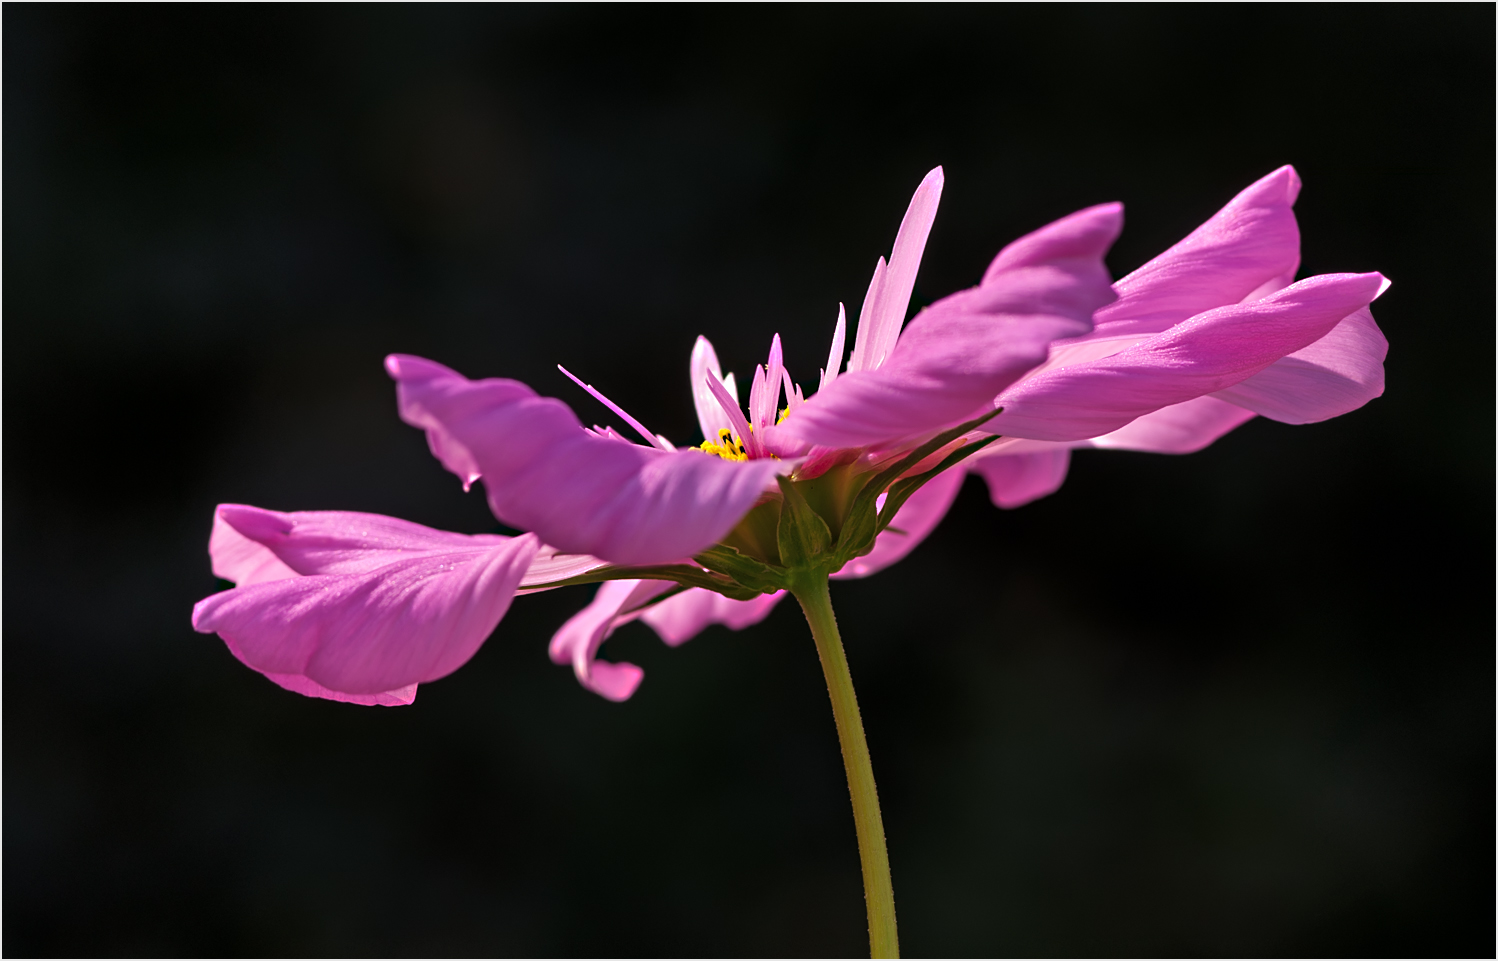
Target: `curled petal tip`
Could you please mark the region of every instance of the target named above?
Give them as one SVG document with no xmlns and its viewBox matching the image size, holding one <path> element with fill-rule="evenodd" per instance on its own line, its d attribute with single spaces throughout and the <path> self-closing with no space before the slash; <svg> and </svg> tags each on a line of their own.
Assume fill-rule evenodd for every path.
<svg viewBox="0 0 1498 961">
<path fill-rule="evenodd" d="M 644 671 L 633 663 L 594 661 L 591 666 L 590 676 L 583 682 L 586 688 L 610 701 L 621 702 L 628 700 L 635 692 L 643 679 Z"/>
<path fill-rule="evenodd" d="M 1293 206 L 1297 199 L 1302 186 L 1302 181 L 1293 165 L 1286 164 L 1273 172 L 1265 179 L 1266 181 L 1283 182 L 1284 193 L 1283 197 L 1285 204 Z"/>
<path fill-rule="evenodd" d="M 1392 284 L 1392 281 L 1380 273 L 1381 282 L 1376 293 L 1374 295 L 1373 299 L 1377 299 L 1383 295 L 1383 293 L 1387 291 Z"/>
</svg>

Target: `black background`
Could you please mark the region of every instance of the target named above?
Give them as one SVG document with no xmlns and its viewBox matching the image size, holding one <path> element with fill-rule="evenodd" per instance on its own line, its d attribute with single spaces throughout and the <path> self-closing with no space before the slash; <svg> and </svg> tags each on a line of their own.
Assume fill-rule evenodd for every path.
<svg viewBox="0 0 1498 961">
<path fill-rule="evenodd" d="M 995 511 L 975 478 L 932 539 L 895 569 L 834 588 L 879 778 L 907 954 L 1492 954 L 1494 893 L 1493 412 L 1494 11 L 1491 6 L 1261 7 L 6 7 L 4 12 L 4 946 L 6 954 L 852 955 L 867 950 L 855 844 L 830 711 L 808 632 L 791 604 L 742 634 L 715 628 L 674 652 L 640 624 L 620 631 L 605 653 L 646 667 L 642 689 L 624 706 L 587 694 L 544 654 L 548 637 L 589 596 L 586 588 L 522 598 L 473 662 L 402 709 L 361 709 L 283 693 L 188 625 L 192 603 L 217 589 L 204 549 L 214 503 L 377 511 L 460 532 L 494 529 L 479 494 L 465 495 L 396 415 L 383 354 L 417 352 L 476 376 L 516 376 L 601 421 L 607 416 L 554 371 L 560 361 L 669 437 L 693 439 L 686 356 L 700 332 L 742 378 L 780 331 L 794 375 L 813 386 L 840 299 L 856 307 L 920 176 L 941 162 L 948 184 L 917 289 L 918 304 L 972 283 L 1003 243 L 1077 207 L 1125 201 L 1128 225 L 1108 261 L 1118 277 L 1173 242 L 1259 176 L 1288 161 L 1302 173 L 1303 272 L 1383 270 L 1395 284 L 1374 310 L 1391 343 L 1386 396 L 1339 420 L 1298 428 L 1257 420 L 1189 458 L 1083 451 L 1061 493 L 1014 512 Z"/>
</svg>

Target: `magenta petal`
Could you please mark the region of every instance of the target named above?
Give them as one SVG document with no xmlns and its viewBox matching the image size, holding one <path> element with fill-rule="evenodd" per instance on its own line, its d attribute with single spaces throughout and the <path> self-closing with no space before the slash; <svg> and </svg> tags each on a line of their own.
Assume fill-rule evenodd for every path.
<svg viewBox="0 0 1498 961">
<path fill-rule="evenodd" d="M 442 553 L 489 548 L 512 539 L 506 536 L 489 534 L 467 535 L 437 530 L 397 518 L 360 512 L 330 511 L 278 512 L 246 505 L 225 504 L 217 507 L 209 546 L 215 574 L 240 586 L 302 575 L 366 572 L 420 553 Z M 564 554 L 544 545 L 537 552 L 520 585 L 524 589 L 575 576 L 606 565 L 604 560 L 587 555 Z"/>
<path fill-rule="evenodd" d="M 299 576 L 299 572 L 286 565 L 271 549 L 242 533 L 224 519 L 223 510 L 241 505 L 219 505 L 215 512 L 209 546 L 212 570 L 216 576 L 240 586 L 284 579 Z"/>
<path fill-rule="evenodd" d="M 565 554 L 543 545 L 534 558 L 521 583 L 518 593 L 524 594 L 550 590 L 555 588 L 537 586 L 576 576 L 607 565 L 602 559 L 587 555 Z"/>
<path fill-rule="evenodd" d="M 1113 285 L 1120 299 L 1097 313 L 1095 320 L 1096 336 L 1157 332 L 1205 311 L 1236 303 L 1254 295 L 1259 288 L 1292 279 L 1299 262 L 1299 231 L 1292 208 L 1302 184 L 1293 167 L 1284 166 L 1255 182 L 1184 239 Z"/>
<path fill-rule="evenodd" d="M 710 375 L 721 383 L 723 378 L 719 361 L 712 345 L 704 336 L 698 336 L 689 360 L 689 379 L 692 387 L 694 404 L 704 439 L 716 442 L 720 429 L 732 429 L 729 420 L 706 383 L 706 378 Z"/>
<path fill-rule="evenodd" d="M 264 674 L 270 680 L 287 690 L 307 696 L 367 706 L 405 706 L 414 702 L 418 685 L 412 684 L 390 691 L 373 694 L 348 694 L 327 689 L 303 675 Z"/>
<path fill-rule="evenodd" d="M 1321 421 L 1355 410 L 1384 392 L 1384 361 L 1389 345 L 1376 323 L 1367 307 L 1344 319 L 1325 336 L 1308 347 L 1288 355 L 1257 374 L 1213 396 L 1284 423 L 1301 424 Z"/>
<path fill-rule="evenodd" d="M 596 661 L 597 651 L 617 627 L 640 616 L 640 605 L 674 586 L 671 582 L 640 580 L 615 580 L 602 583 L 593 600 L 564 624 L 553 637 L 548 647 L 553 663 L 571 664 L 581 686 L 610 700 L 623 701 L 631 697 L 643 678 L 643 670 L 633 664 Z"/>
<path fill-rule="evenodd" d="M 397 382 L 401 414 L 408 423 L 426 429 L 433 452 L 456 474 L 482 475 L 490 507 L 505 524 L 532 531 L 561 552 L 592 555 L 617 564 L 637 565 L 672 562 L 716 542 L 732 528 L 766 488 L 776 472 L 776 461 L 729 462 L 692 449 L 671 453 L 605 439 L 584 430 L 574 414 L 557 399 L 539 397 L 522 383 L 498 379 L 471 381 L 441 365 L 415 357 L 392 355 L 385 364 Z"/>
<path fill-rule="evenodd" d="M 1141 416 L 1119 429 L 1087 441 L 1082 445 L 1103 449 L 1129 450 L 1171 454 L 1194 453 L 1256 416 L 1253 412 L 1219 399 L 1213 394 L 1163 408 Z"/>
<path fill-rule="evenodd" d="M 979 286 L 940 300 L 910 322 L 882 368 L 847 372 L 788 416 L 782 427 L 805 442 L 836 447 L 856 447 L 942 428 L 961 421 L 988 406 L 1002 390 L 1045 359 L 1052 341 L 1088 332 L 1093 312 L 1114 298 L 1102 257 L 1122 226 L 1122 207 L 1110 204 L 1081 211 L 1018 240 L 1000 252 Z"/>
<path fill-rule="evenodd" d="M 849 371 L 879 368 L 892 351 L 904 322 L 925 246 L 936 215 L 944 182 L 944 171 L 938 165 L 925 176 L 915 192 L 903 218 L 887 266 L 881 259 L 869 288 L 860 316 Z"/>
<path fill-rule="evenodd" d="M 442 531 L 389 516 L 358 512 L 326 511 L 278 512 L 246 505 L 220 504 L 215 513 L 215 539 L 224 527 L 270 553 L 294 575 L 343 574 L 364 573 L 382 568 L 393 561 L 423 554 L 467 553 L 490 550 L 513 539 L 505 536 L 489 534 L 468 535 Z M 212 537 L 209 544 L 217 572 L 221 560 Z M 245 580 L 220 574 L 242 587 L 259 580 Z"/>
<path fill-rule="evenodd" d="M 534 534 L 447 552 L 421 552 L 352 573 L 318 574 L 249 585 L 210 596 L 197 604 L 192 618 L 195 630 L 218 633 L 244 663 L 267 675 L 298 675 L 334 692 L 357 695 L 380 694 L 445 676 L 468 660 L 501 620 L 539 545 Z"/>
<path fill-rule="evenodd" d="M 984 428 L 1005 436 L 1057 441 L 1086 439 L 1114 431 L 1145 413 L 1228 388 L 1267 368 L 1271 364 L 1318 341 L 1347 316 L 1366 306 L 1380 293 L 1385 282 L 1381 274 L 1323 274 L 1292 285 L 1260 300 L 1207 311 L 1111 356 L 1044 371 L 1015 385 L 998 398 L 1004 411 Z"/>
<path fill-rule="evenodd" d="M 1069 468 L 1070 450 L 1061 446 L 1049 450 L 975 458 L 967 462 L 970 471 L 980 474 L 987 483 L 992 502 L 998 507 L 1010 510 L 1054 493 L 1063 483 Z"/>
<path fill-rule="evenodd" d="M 901 560 L 926 538 L 947 513 L 961 488 L 966 475 L 961 469 L 949 469 L 928 482 L 906 501 L 893 519 L 890 527 L 878 535 L 873 550 L 868 554 L 850 561 L 830 577 L 836 579 L 855 579 L 869 576 Z"/>
<path fill-rule="evenodd" d="M 690 639 L 712 624 L 722 624 L 733 630 L 740 630 L 763 620 L 787 593 L 783 590 L 742 601 L 728 598 L 703 588 L 692 588 L 645 609 L 640 616 L 641 620 L 653 628 L 666 644 L 675 647 Z"/>
</svg>

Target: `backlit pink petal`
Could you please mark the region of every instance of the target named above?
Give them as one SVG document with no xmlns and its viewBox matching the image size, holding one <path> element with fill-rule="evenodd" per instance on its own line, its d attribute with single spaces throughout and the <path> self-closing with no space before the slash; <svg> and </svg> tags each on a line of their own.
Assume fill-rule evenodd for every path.
<svg viewBox="0 0 1498 961">
<path fill-rule="evenodd" d="M 1257 374 L 1212 395 L 1286 424 L 1301 424 L 1321 421 L 1355 410 L 1384 392 L 1384 361 L 1389 346 L 1367 307 L 1344 319 L 1324 337 L 1308 347 L 1288 355 Z"/>
<path fill-rule="evenodd" d="M 225 504 L 216 508 L 210 551 L 215 574 L 240 586 L 298 576 L 334 573 L 363 573 L 420 553 L 444 553 L 492 547 L 512 539 L 499 534 L 466 535 L 437 530 L 397 518 L 360 512 L 326 511 L 278 512 L 245 505 Z M 538 585 L 569 578 L 606 565 L 606 561 L 587 555 L 564 554 L 544 545 L 537 552 L 521 583 L 521 594 Z"/>
<path fill-rule="evenodd" d="M 675 647 L 694 637 L 710 624 L 722 624 L 733 630 L 741 630 L 763 620 L 787 593 L 782 591 L 761 595 L 746 601 L 735 600 L 701 588 L 692 588 L 645 609 L 640 616 L 641 620 L 653 628 L 666 644 Z"/>
<path fill-rule="evenodd" d="M 525 594 L 554 589 L 538 586 L 573 577 L 607 565 L 606 561 L 589 555 L 567 554 L 558 552 L 543 544 L 532 562 L 521 583 L 521 589 L 516 593 Z"/>
<path fill-rule="evenodd" d="M 841 370 L 845 353 L 846 321 L 846 312 L 843 304 L 839 303 L 838 316 L 835 326 L 833 338 L 829 350 L 829 356 L 826 368 L 822 372 L 819 381 L 818 390 L 822 389 L 829 383 L 836 379 Z"/>
<path fill-rule="evenodd" d="M 985 457 L 980 456 L 966 462 L 970 471 L 980 474 L 988 485 L 991 499 L 995 506 L 1007 509 L 1015 508 L 1052 494 L 1063 484 L 1069 467 L 1070 451 L 1064 447 L 1058 447 L 1050 450 Z"/>
<path fill-rule="evenodd" d="M 1159 409 L 1141 416 L 1117 430 L 1077 444 L 1102 449 L 1130 450 L 1170 454 L 1184 454 L 1199 451 L 1255 416 L 1253 412 L 1209 395 Z"/>
<path fill-rule="evenodd" d="M 331 690 L 302 675 L 271 674 L 263 675 L 284 689 L 307 696 L 367 706 L 405 706 L 414 702 L 418 685 L 412 684 L 390 691 L 371 694 L 348 694 Z"/>
<path fill-rule="evenodd" d="M 750 428 L 750 423 L 739 408 L 733 396 L 728 390 L 726 384 L 720 384 L 708 377 L 705 383 L 730 423 L 730 429 L 734 436 L 738 437 L 751 458 L 763 457 L 764 452 L 759 440 Z M 751 409 L 754 405 L 754 391 L 751 385 Z M 756 371 L 756 382 L 760 372 Z"/>
<path fill-rule="evenodd" d="M 799 385 L 793 383 L 788 371 L 782 367 L 782 381 L 788 410 L 792 410 L 800 406 L 804 401 Z"/>
<path fill-rule="evenodd" d="M 607 440 L 585 431 L 571 410 L 557 399 L 540 397 L 522 383 L 500 379 L 471 381 L 441 365 L 405 355 L 387 357 L 387 369 L 397 381 L 401 415 L 409 423 L 426 429 L 432 449 L 451 470 L 472 470 L 482 476 L 490 508 L 505 524 L 532 531 L 559 551 L 596 556 L 616 564 L 639 565 L 670 562 L 703 549 L 723 537 L 754 503 L 777 472 L 775 460 L 731 462 L 692 449 L 669 452 Z"/>
<path fill-rule="evenodd" d="M 371 568 L 344 558 L 352 572 L 309 575 L 239 587 L 206 598 L 194 607 L 193 624 L 197 631 L 218 633 L 244 663 L 265 674 L 301 676 L 330 691 L 356 695 L 376 695 L 445 676 L 468 660 L 503 617 L 539 545 L 534 535 L 525 536 L 443 552 L 418 552 Z"/>
<path fill-rule="evenodd" d="M 719 430 L 733 428 L 727 416 L 706 383 L 706 377 L 710 374 L 722 384 L 724 380 L 719 361 L 711 344 L 704 336 L 698 336 L 690 358 L 690 382 L 692 386 L 694 404 L 704 439 L 717 442 Z M 736 392 L 730 387 L 728 391 L 736 400 Z"/>
<path fill-rule="evenodd" d="M 848 369 L 875 369 L 881 366 L 893 350 L 905 318 L 926 243 L 936 215 L 944 182 L 944 171 L 938 166 L 927 174 L 913 196 L 898 232 L 886 270 L 877 272 L 860 318 L 853 358 Z"/>
<path fill-rule="evenodd" d="M 765 453 L 779 458 L 783 461 L 801 457 L 808 453 L 810 446 L 792 434 L 785 431 L 783 425 L 771 426 L 755 431 L 756 442 L 761 450 Z"/>
<path fill-rule="evenodd" d="M 847 372 L 872 369 L 874 365 L 868 358 L 873 342 L 872 332 L 878 311 L 879 296 L 884 285 L 887 268 L 886 260 L 881 256 L 877 261 L 861 309 L 855 337 L 855 344 L 848 359 Z M 864 336 L 864 330 L 870 331 L 869 337 Z"/>
<path fill-rule="evenodd" d="M 618 416 L 652 447 L 669 452 L 674 451 L 674 446 L 660 436 L 650 431 L 639 421 L 591 385 L 586 383 L 562 366 L 557 364 L 558 370 L 600 403 Z"/>
<path fill-rule="evenodd" d="M 781 340 L 778 334 L 774 334 L 767 364 L 763 369 L 765 381 L 761 400 L 762 408 L 757 414 L 755 425 L 758 430 L 776 425 L 779 406 L 778 402 L 783 382 L 786 378 Z"/>
<path fill-rule="evenodd" d="M 626 662 L 605 662 L 596 659 L 597 651 L 617 627 L 639 616 L 641 605 L 674 586 L 671 582 L 640 580 L 615 580 L 601 583 L 593 601 L 568 620 L 552 638 L 549 648 L 550 659 L 555 663 L 572 665 L 577 679 L 587 689 L 613 701 L 627 700 L 634 692 L 643 678 L 643 669 Z"/>
<path fill-rule="evenodd" d="M 1367 305 L 1380 293 L 1385 282 L 1381 274 L 1319 274 L 1260 300 L 1207 311 L 1111 356 L 1046 371 L 1025 379 L 998 397 L 1003 412 L 983 428 L 1005 436 L 1057 441 L 1086 439 L 1114 431 L 1145 413 L 1231 387 L 1281 359 L 1320 340 L 1344 318 Z"/>
<path fill-rule="evenodd" d="M 999 253 L 979 286 L 945 298 L 921 313 L 908 325 L 885 364 L 877 370 L 849 371 L 801 406 L 782 426 L 809 443 L 838 447 L 857 447 L 947 427 L 992 406 L 994 396 L 1045 359 L 1052 341 L 1088 332 L 1094 310 L 1114 298 L 1102 257 L 1122 226 L 1122 208 L 1115 203 L 1077 212 L 1011 244 Z"/>
<path fill-rule="evenodd" d="M 763 410 L 766 405 L 765 396 L 766 391 L 765 368 L 757 365 L 751 383 L 748 408 L 748 423 L 755 428 L 760 428 L 764 426 Z"/>
<path fill-rule="evenodd" d="M 966 475 L 961 469 L 952 469 L 936 476 L 910 497 L 897 513 L 889 527 L 878 535 L 873 549 L 869 554 L 853 559 L 832 575 L 833 579 L 855 579 L 869 576 L 901 560 L 925 539 L 947 513 L 961 488 Z"/>
<path fill-rule="evenodd" d="M 294 575 L 356 574 L 379 570 L 394 561 L 423 554 L 469 553 L 490 550 L 514 539 L 494 534 L 467 535 L 437 530 L 397 518 L 361 512 L 329 511 L 277 512 L 246 505 L 220 504 L 215 513 L 215 534 L 224 526 L 272 554 Z M 211 537 L 210 550 L 217 568 L 219 562 L 214 541 Z M 229 578 L 241 587 L 254 582 Z"/>
<path fill-rule="evenodd" d="M 242 586 L 299 576 L 298 572 L 290 568 L 267 547 L 241 533 L 228 523 L 220 513 L 227 505 L 220 505 L 215 511 L 209 546 L 212 571 L 218 577 Z"/>
<path fill-rule="evenodd" d="M 1267 284 L 1284 283 L 1292 279 L 1299 262 L 1299 232 L 1292 208 L 1302 184 L 1293 167 L 1284 166 L 1255 182 L 1184 239 L 1113 285 L 1120 299 L 1096 314 L 1094 338 L 1131 333 L 1154 333 L 1213 308 L 1239 303 Z"/>
</svg>

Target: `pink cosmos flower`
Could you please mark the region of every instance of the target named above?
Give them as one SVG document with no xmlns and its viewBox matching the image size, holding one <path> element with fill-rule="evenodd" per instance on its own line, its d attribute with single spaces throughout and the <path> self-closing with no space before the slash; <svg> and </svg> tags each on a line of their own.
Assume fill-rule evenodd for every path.
<svg viewBox="0 0 1498 961">
<path fill-rule="evenodd" d="M 1296 425 L 1350 412 L 1382 392 L 1386 343 L 1368 309 L 1388 284 L 1378 273 L 1318 275 L 1295 283 L 1300 238 L 1292 209 L 1301 181 L 1287 166 L 1252 185 L 1181 242 L 1113 285 L 1102 258 L 1122 227 L 1122 205 L 1106 204 L 1074 213 L 1004 247 L 976 286 L 937 301 L 901 329 L 944 181 L 940 167 L 927 174 L 911 202 L 887 262 L 879 260 L 861 309 L 854 348 L 844 369 L 846 319 L 840 306 L 827 366 L 809 399 L 784 367 L 778 334 L 751 381 L 746 408 L 707 339 L 699 337 L 688 366 L 703 444 L 679 450 L 587 385 L 581 385 L 645 440 L 635 444 L 610 427 L 585 427 L 567 405 L 510 379 L 471 380 L 435 362 L 401 354 L 386 358 L 404 421 L 425 430 L 433 454 L 467 486 L 480 479 L 495 517 L 527 534 L 516 537 L 446 533 L 389 517 L 343 512 L 281 513 L 233 504 L 218 507 L 209 546 L 215 573 L 238 586 L 200 601 L 192 619 L 198 631 L 218 633 L 240 661 L 299 694 L 364 704 L 410 704 L 418 684 L 444 676 L 467 661 L 498 624 L 516 593 L 602 581 L 594 599 L 555 634 L 549 652 L 589 689 L 615 701 L 631 697 L 644 672 L 596 658 L 599 648 L 619 625 L 640 618 L 675 646 L 716 622 L 738 629 L 763 620 L 789 587 L 790 572 L 815 568 L 834 577 L 866 577 L 906 556 L 946 514 L 968 470 L 983 476 L 998 507 L 1015 507 L 1055 491 L 1064 480 L 1072 448 L 1089 447 L 1184 453 L 1200 449 L 1257 414 Z"/>
</svg>

